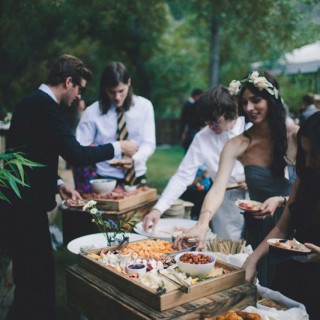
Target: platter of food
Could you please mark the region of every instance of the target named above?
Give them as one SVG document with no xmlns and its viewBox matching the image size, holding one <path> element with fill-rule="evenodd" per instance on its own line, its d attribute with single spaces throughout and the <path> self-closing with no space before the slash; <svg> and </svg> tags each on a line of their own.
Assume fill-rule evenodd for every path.
<svg viewBox="0 0 320 320">
<path fill-rule="evenodd" d="M 257 212 L 261 210 L 262 203 L 257 201 L 249 200 L 242 200 L 238 199 L 235 203 L 235 205 L 240 209 L 249 212 Z"/>
<path fill-rule="evenodd" d="M 169 240 L 149 238 L 147 239 L 131 242 L 124 247 L 117 251 L 113 247 L 109 247 L 85 252 L 78 255 L 79 265 L 88 271 L 99 276 L 104 281 L 116 286 L 128 294 L 133 296 L 154 308 L 161 311 L 204 297 L 212 293 L 218 292 L 245 283 L 244 270 L 214 259 L 214 254 L 209 252 L 193 252 L 193 262 L 189 262 L 189 255 L 182 263 L 189 264 L 189 268 L 195 271 L 195 275 L 191 275 L 182 270 L 177 263 L 178 255 L 171 256 L 170 253 L 177 253 Z M 185 253 L 181 253 L 178 258 L 181 259 Z M 207 269 L 204 273 L 203 268 Z"/>
<path fill-rule="evenodd" d="M 82 197 L 87 200 L 93 200 L 97 201 L 97 208 L 105 210 L 119 211 L 127 209 L 145 202 L 153 201 L 157 199 L 157 189 L 146 186 L 138 186 L 135 190 L 131 191 L 126 191 L 124 186 L 117 186 L 113 191 L 107 194 L 90 193 L 86 193 L 82 194 Z"/>
<path fill-rule="evenodd" d="M 289 240 L 291 239 L 280 239 L 275 238 L 271 239 L 268 239 L 267 242 L 270 246 L 278 249 L 283 250 L 286 252 L 298 253 L 303 254 L 308 254 L 312 251 L 306 247 L 306 246 L 299 242 L 295 239 Z"/>
<path fill-rule="evenodd" d="M 62 200 L 62 204 L 68 207 L 81 208 L 87 203 L 87 201 L 82 199 L 78 199 L 74 200 L 72 199 L 68 199 L 63 201 Z"/>
<path fill-rule="evenodd" d="M 76 254 L 80 253 L 80 248 L 84 249 L 85 250 L 92 250 L 100 248 L 106 247 L 106 243 L 107 243 L 105 235 L 102 233 L 95 233 L 97 234 L 92 234 L 80 237 L 73 240 L 68 243 L 67 248 L 72 253 Z M 129 237 L 129 241 L 131 242 L 145 239 L 147 238 L 143 236 L 138 234 L 130 233 L 125 233 L 124 235 Z M 118 236 L 121 237 L 121 235 Z"/>
<path fill-rule="evenodd" d="M 137 223 L 134 228 L 134 231 L 138 233 L 139 234 L 149 237 L 157 238 L 162 239 L 172 239 L 172 237 L 176 237 L 177 236 L 187 229 L 188 229 L 195 225 L 197 221 L 185 219 L 165 218 L 161 219 L 160 219 L 153 233 L 151 227 L 149 232 L 144 231 L 143 227 L 142 222 Z"/>
</svg>

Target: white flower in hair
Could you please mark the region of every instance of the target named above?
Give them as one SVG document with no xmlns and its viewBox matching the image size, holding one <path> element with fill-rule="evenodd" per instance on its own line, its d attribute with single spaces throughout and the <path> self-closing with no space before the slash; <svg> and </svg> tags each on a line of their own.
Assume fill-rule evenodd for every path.
<svg viewBox="0 0 320 320">
<path fill-rule="evenodd" d="M 257 78 L 259 77 L 259 72 L 257 71 L 255 71 L 250 74 L 252 75 L 249 75 L 249 79 L 253 80 L 253 81 Z"/>
<path fill-rule="evenodd" d="M 237 95 L 239 93 L 241 86 L 241 82 L 236 80 L 232 80 L 229 85 L 229 88 L 228 89 L 231 95 Z"/>
<path fill-rule="evenodd" d="M 255 86 L 256 87 L 261 91 L 268 88 L 268 84 L 269 84 L 266 78 L 259 76 L 261 77 L 256 77 L 253 82 Z"/>
</svg>

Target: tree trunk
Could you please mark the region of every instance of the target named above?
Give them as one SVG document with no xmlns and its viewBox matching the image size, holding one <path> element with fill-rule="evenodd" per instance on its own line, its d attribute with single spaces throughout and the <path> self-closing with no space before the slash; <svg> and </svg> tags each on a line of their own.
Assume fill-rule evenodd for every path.
<svg viewBox="0 0 320 320">
<path fill-rule="evenodd" d="M 211 81 L 211 86 L 217 86 L 219 83 L 219 61 L 220 61 L 219 57 L 220 37 L 220 25 L 219 20 L 217 17 L 213 17 L 212 21 L 211 30 L 212 36 L 211 40 L 212 40 L 211 46 L 212 50 L 211 69 L 211 73 L 210 77 Z"/>
</svg>

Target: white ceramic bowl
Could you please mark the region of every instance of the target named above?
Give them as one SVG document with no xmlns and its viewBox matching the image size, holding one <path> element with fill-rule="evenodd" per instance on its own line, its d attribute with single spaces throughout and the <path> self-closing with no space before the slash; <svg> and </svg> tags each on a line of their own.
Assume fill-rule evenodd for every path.
<svg viewBox="0 0 320 320">
<path fill-rule="evenodd" d="M 191 251 L 193 252 L 187 252 L 181 253 L 175 256 L 175 260 L 180 270 L 185 273 L 188 274 L 193 277 L 202 276 L 204 276 L 210 272 L 214 266 L 216 261 L 215 255 L 211 252 L 210 252 Z M 210 257 L 212 262 L 203 264 L 187 263 L 180 261 L 180 259 L 185 253 L 189 254 L 196 255 L 202 254 Z"/>
<path fill-rule="evenodd" d="M 127 273 L 130 275 L 138 275 L 145 274 L 147 269 L 146 265 L 145 265 L 141 263 L 136 263 L 138 264 L 131 264 L 127 266 Z"/>
<path fill-rule="evenodd" d="M 116 184 L 116 180 L 114 179 L 93 179 L 95 180 L 90 180 L 90 182 L 93 192 L 98 193 L 108 193 L 112 191 L 115 188 Z"/>
<path fill-rule="evenodd" d="M 137 186 L 135 185 L 131 186 L 129 185 L 125 185 L 124 188 L 126 192 L 132 192 L 137 190 Z"/>
</svg>

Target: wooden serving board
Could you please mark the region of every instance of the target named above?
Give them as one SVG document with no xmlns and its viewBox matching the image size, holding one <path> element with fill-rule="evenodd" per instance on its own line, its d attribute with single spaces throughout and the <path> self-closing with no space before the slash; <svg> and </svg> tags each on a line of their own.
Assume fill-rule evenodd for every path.
<svg viewBox="0 0 320 320">
<path fill-rule="evenodd" d="M 204 280 L 192 285 L 188 294 L 184 293 L 177 289 L 160 295 L 157 295 L 154 290 L 140 283 L 139 279 L 131 278 L 127 275 L 120 273 L 114 269 L 86 255 L 78 254 L 79 265 L 101 279 L 113 285 L 146 304 L 159 311 L 163 311 L 183 304 L 194 300 L 202 298 L 211 294 L 219 292 L 245 283 L 245 274 L 244 270 L 225 263 L 221 261 L 216 262 L 216 266 L 226 268 L 230 273 L 215 278 Z"/>
<path fill-rule="evenodd" d="M 138 205 L 142 203 L 151 201 L 157 199 L 157 189 L 153 188 L 151 188 L 145 191 L 139 191 L 137 194 L 129 196 L 123 199 L 118 200 L 102 199 L 95 199 L 96 202 L 97 200 L 97 208 L 103 210 L 120 211 L 128 209 Z"/>
<path fill-rule="evenodd" d="M 67 268 L 66 273 L 66 291 L 68 303 L 74 310 L 90 319 L 98 319 L 119 320 L 127 319 L 134 320 L 188 320 L 212 318 L 223 314 L 229 310 L 242 310 L 249 306 L 256 306 L 257 293 L 255 285 L 246 283 L 212 294 L 206 296 L 163 311 L 156 310 L 144 302 L 139 300 L 134 296 L 128 294 L 116 285 L 113 285 L 78 265 L 74 265 Z"/>
</svg>

